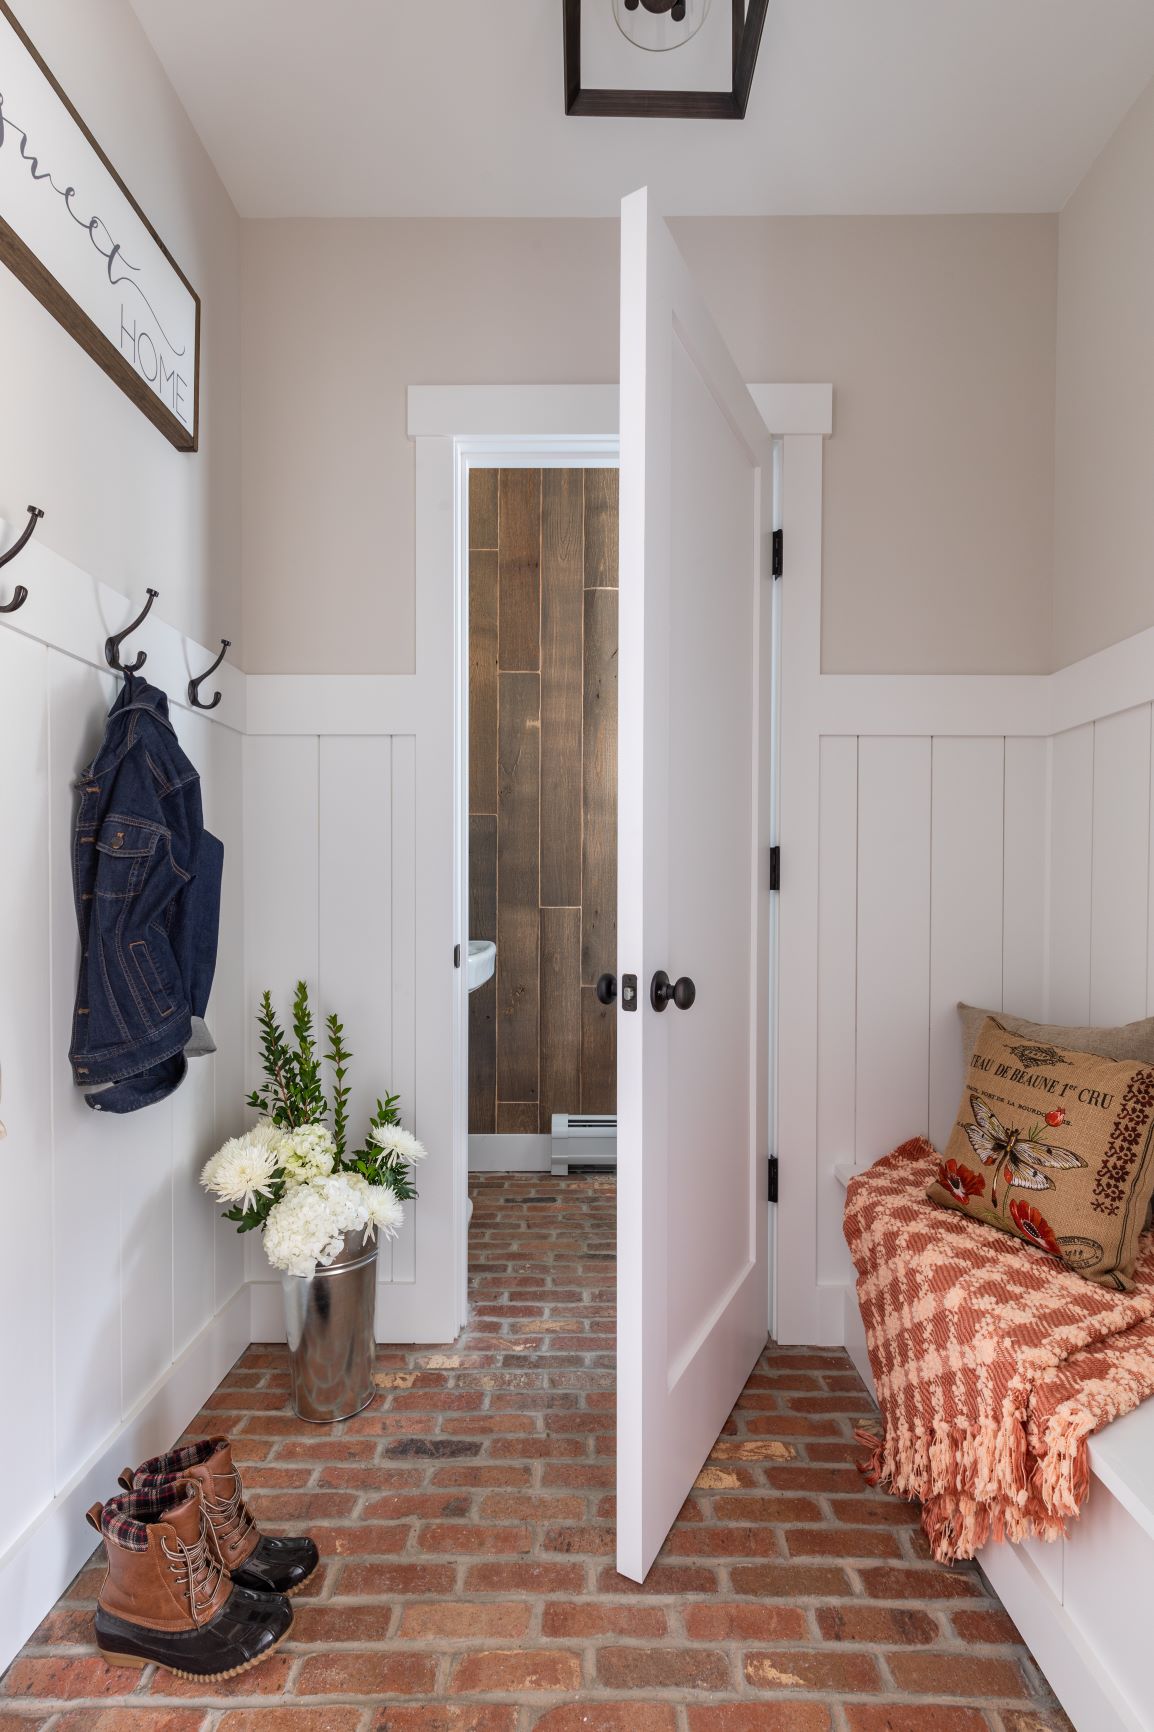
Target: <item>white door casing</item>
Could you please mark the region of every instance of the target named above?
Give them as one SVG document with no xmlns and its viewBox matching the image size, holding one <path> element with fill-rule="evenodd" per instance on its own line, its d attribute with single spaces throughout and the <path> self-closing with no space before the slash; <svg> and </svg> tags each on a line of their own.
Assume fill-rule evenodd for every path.
<svg viewBox="0 0 1154 1732">
<path fill-rule="evenodd" d="M 617 1568 L 642 1581 L 766 1341 L 768 1325 L 766 1162 L 768 1154 L 768 906 L 765 850 L 768 816 L 760 670 L 764 614 L 771 609 L 769 540 L 772 446 L 765 426 L 667 230 L 641 190 L 622 205 L 619 810 L 618 1393 Z M 651 1009 L 649 984 L 658 969 L 694 978 L 698 996 L 690 1009 Z M 628 1006 L 623 981 L 635 974 L 637 1009 Z"/>
</svg>

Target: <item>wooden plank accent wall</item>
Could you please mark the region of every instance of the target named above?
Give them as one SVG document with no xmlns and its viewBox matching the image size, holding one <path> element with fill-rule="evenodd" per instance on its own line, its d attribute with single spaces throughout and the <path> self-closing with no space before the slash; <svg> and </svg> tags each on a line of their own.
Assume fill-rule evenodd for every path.
<svg viewBox="0 0 1154 1732">
<path fill-rule="evenodd" d="M 606 588 L 585 591 L 585 604 L 582 781 L 584 796 L 582 859 L 582 982 L 592 987 L 605 966 L 603 956 L 616 954 L 616 876 L 617 636 L 618 632 L 617 591 Z"/>
<path fill-rule="evenodd" d="M 495 1066 L 496 1062 L 496 976 L 469 994 L 469 1127 L 476 1132 L 496 1132 Z M 473 815 L 469 818 L 469 933 L 474 936 L 495 935 L 497 927 L 497 815 Z"/>
<path fill-rule="evenodd" d="M 583 472 L 554 469 L 544 471 L 542 497 L 541 690 L 541 906 L 576 909 L 581 903 L 582 859 L 582 802 L 574 795 L 581 786 L 583 578 Z"/>
<path fill-rule="evenodd" d="M 537 1102 L 539 1094 L 540 754 L 540 675 L 535 673 L 501 671 L 499 679 L 497 842 L 497 1099 L 519 1103 Z"/>
<path fill-rule="evenodd" d="M 616 972 L 617 650 L 618 477 L 616 469 L 472 470 L 469 497 L 470 936 L 497 940 L 496 978 L 469 996 L 469 1130 L 475 1133 L 548 1133 L 553 1112 L 616 1111 L 615 1012 L 597 1003 L 594 987 L 601 972 Z"/>
<path fill-rule="evenodd" d="M 499 472 L 499 520 L 498 543 L 499 587 L 498 600 L 501 665 L 502 671 L 527 671 L 540 669 L 541 472 L 533 470 L 503 470 Z"/>
</svg>

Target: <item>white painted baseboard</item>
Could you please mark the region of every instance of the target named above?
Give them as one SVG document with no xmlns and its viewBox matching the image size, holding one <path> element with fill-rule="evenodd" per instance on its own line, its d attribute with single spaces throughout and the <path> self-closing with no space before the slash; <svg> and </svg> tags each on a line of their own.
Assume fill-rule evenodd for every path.
<svg viewBox="0 0 1154 1732">
<path fill-rule="evenodd" d="M 546 1134 L 523 1134 L 470 1134 L 468 1162 L 470 1172 L 516 1171 L 521 1172 L 550 1172 L 552 1138 Z"/>
<path fill-rule="evenodd" d="M 279 1280 L 250 1280 L 248 1289 L 250 1297 L 250 1334 L 253 1342 L 264 1344 L 286 1342 L 286 1332 L 281 1288 Z"/>
<path fill-rule="evenodd" d="M 105 1500 L 118 1490 L 117 1476 L 127 1463 L 134 1464 L 170 1446 L 207 1400 L 250 1341 L 250 1305 L 247 1287 L 241 1287 L 203 1329 L 146 1396 L 0 1558 L 0 1670 L 5 1669 L 90 1556 L 97 1542 L 84 1517 L 92 1503 Z"/>
</svg>

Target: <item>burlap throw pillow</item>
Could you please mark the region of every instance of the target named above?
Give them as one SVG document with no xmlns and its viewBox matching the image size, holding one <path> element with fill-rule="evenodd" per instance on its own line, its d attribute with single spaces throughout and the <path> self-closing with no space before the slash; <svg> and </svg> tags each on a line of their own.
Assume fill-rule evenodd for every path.
<svg viewBox="0 0 1154 1732">
<path fill-rule="evenodd" d="M 1154 1067 L 1043 1043 L 1011 1032 L 988 1016 L 974 1046 L 958 1117 L 928 1198 L 1023 1239 L 1090 1280 L 1118 1289 L 1129 1288 L 1140 1236 L 1154 1189 Z"/>
<path fill-rule="evenodd" d="M 985 1010 L 959 1001 L 957 1008 L 962 1028 L 963 1045 L 967 1063 L 986 1018 L 991 1016 L 1002 1026 L 1014 1034 L 1027 1036 L 1030 1041 L 1040 1044 L 1052 1044 L 1082 1052 L 1092 1052 L 1108 1058 L 1137 1060 L 1154 1066 L 1154 1017 L 1112 1027 L 1067 1026 L 1039 1023 L 998 1011 Z"/>
</svg>

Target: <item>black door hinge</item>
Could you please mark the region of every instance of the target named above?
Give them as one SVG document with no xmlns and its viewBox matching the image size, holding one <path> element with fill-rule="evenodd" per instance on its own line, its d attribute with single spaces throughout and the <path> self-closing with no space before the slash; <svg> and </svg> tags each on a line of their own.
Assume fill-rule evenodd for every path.
<svg viewBox="0 0 1154 1732">
<path fill-rule="evenodd" d="M 454 957 L 453 955 L 454 968 L 458 969 L 461 967 L 462 955 L 461 945 L 459 943 L 454 946 Z"/>
<path fill-rule="evenodd" d="M 779 845 L 772 845 L 769 852 L 769 887 L 771 892 L 780 891 L 780 849 Z"/>
<path fill-rule="evenodd" d="M 768 1200 L 774 1203 L 778 1203 L 779 1165 L 779 1158 L 775 1155 L 768 1158 Z"/>
<path fill-rule="evenodd" d="M 772 532 L 772 557 L 771 572 L 773 579 L 781 578 L 783 574 L 783 529 L 777 529 Z"/>
</svg>

